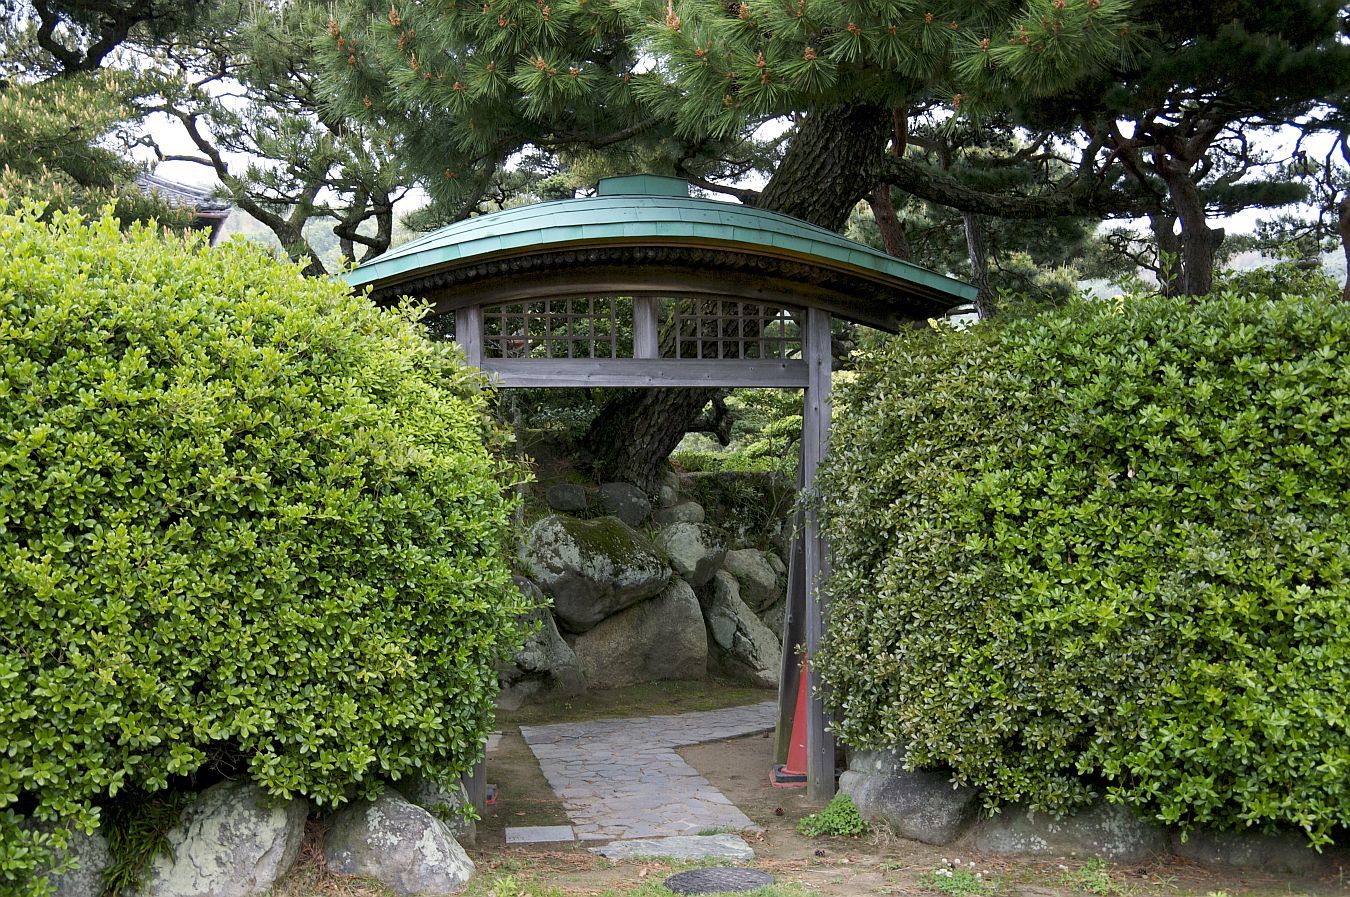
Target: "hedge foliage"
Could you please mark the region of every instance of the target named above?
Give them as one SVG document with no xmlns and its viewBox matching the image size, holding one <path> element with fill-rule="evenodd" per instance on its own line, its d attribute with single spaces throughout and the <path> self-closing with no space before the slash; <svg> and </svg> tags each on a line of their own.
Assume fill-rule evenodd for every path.
<svg viewBox="0 0 1350 897">
<path fill-rule="evenodd" d="M 335 804 L 419 768 L 449 780 L 471 765 L 488 734 L 496 689 L 495 663 L 513 648 L 524 601 L 511 584 L 503 550 L 512 506 L 479 378 L 448 349 L 426 339 L 411 313 L 382 312 L 338 282 L 311 280 L 243 242 L 213 249 L 138 226 L 123 234 L 110 216 L 89 224 L 61 212 L 45 225 L 32 209 L 0 216 L 0 587 L 6 600 L 0 635 L 0 876 L 6 890 L 35 891 L 51 833 L 95 824 L 100 803 L 124 791 L 156 791 L 223 758 L 242 764 L 269 793 Z"/>
<path fill-rule="evenodd" d="M 862 748 L 906 747 L 914 767 L 950 767 L 956 780 L 981 786 L 990 805 L 1016 800 L 1059 813 L 1104 795 L 1171 823 L 1299 828 L 1318 844 L 1350 822 L 1350 580 L 1350 306 L 1291 296 L 1273 299 L 1227 294 L 1196 300 L 1136 297 L 1119 303 L 1080 302 L 1058 313 L 960 332 L 923 332 L 896 338 L 842 390 L 822 494 L 834 559 L 829 637 L 821 661 L 844 741 Z"/>
</svg>

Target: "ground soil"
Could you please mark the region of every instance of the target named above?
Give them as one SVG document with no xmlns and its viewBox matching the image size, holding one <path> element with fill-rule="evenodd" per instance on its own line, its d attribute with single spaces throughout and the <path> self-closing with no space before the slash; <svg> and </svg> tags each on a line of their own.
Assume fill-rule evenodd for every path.
<svg viewBox="0 0 1350 897">
<path fill-rule="evenodd" d="M 942 897 L 928 878 L 933 870 L 951 862 L 983 873 L 992 884 L 985 897 L 1350 897 L 1350 870 L 1318 880 L 1250 872 L 1220 872 L 1175 859 L 1142 865 L 1110 866 L 1070 860 L 1031 860 L 987 857 L 950 847 L 938 848 L 881 834 L 852 839 L 832 838 L 808 839 L 796 833 L 797 820 L 815 810 L 801 790 L 771 788 L 767 774 L 773 759 L 773 737 L 767 734 L 693 746 L 679 752 L 756 823 L 760 831 L 744 833 L 757 853 L 752 865 L 773 875 L 790 889 L 773 893 L 785 897 L 884 895 Z M 469 850 L 479 872 L 466 897 L 580 897 L 587 895 L 651 897 L 651 885 L 690 865 L 651 861 L 613 863 L 590 854 L 582 844 L 552 849 L 505 847 L 503 830 L 508 826 L 567 823 L 567 815 L 519 733 L 520 725 L 570 720 L 636 716 L 710 709 L 771 699 L 774 693 L 715 682 L 658 684 L 586 695 L 573 700 L 532 707 L 500 716 L 500 740 L 488 758 L 488 779 L 499 786 L 498 799 L 478 823 L 478 841 Z M 274 891 L 272 897 L 393 897 L 377 883 L 329 874 L 322 863 L 322 822 L 311 820 L 300 863 Z M 979 897 L 950 891 L 946 897 Z"/>
<path fill-rule="evenodd" d="M 1080 861 L 1001 859 L 876 834 L 856 839 L 808 839 L 796 833 L 796 821 L 816 808 L 807 802 L 804 791 L 771 788 L 767 777 L 773 758 L 773 737 L 766 734 L 689 747 L 680 753 L 751 818 L 763 831 L 747 834 L 758 856 L 752 865 L 825 896 L 934 894 L 925 887 L 927 875 L 947 861 L 973 867 L 997 883 L 996 897 L 1065 897 L 1085 893 L 1103 897 L 1219 897 L 1350 894 L 1348 875 L 1313 880 L 1249 872 L 1218 872 L 1175 859 L 1137 866 L 1111 866 L 1101 870 Z M 520 724 L 701 710 L 771 699 L 774 693 L 711 683 L 670 683 L 589 694 L 573 701 L 533 707 L 501 716 L 501 742 L 488 758 L 488 780 L 499 785 L 497 802 L 479 822 L 479 841 L 471 852 L 486 882 L 503 875 L 550 888 L 552 893 L 584 895 L 624 890 L 668 876 L 677 866 L 655 862 L 612 863 L 593 856 L 581 845 L 558 849 L 506 848 L 503 831 L 506 826 L 565 823 L 567 816 L 518 732 Z M 1087 868 L 1104 874 L 1079 874 Z"/>
</svg>

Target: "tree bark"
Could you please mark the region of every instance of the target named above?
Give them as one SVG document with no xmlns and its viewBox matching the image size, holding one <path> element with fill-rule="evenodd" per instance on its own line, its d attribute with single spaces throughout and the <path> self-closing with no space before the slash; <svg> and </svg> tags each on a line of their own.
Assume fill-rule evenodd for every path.
<svg viewBox="0 0 1350 897">
<path fill-rule="evenodd" d="M 1159 213 L 1149 216 L 1150 225 L 1158 252 L 1158 258 L 1154 272 L 1157 277 L 1163 295 L 1174 296 L 1180 294 L 1182 286 L 1180 273 L 1181 257 L 1181 242 L 1175 230 L 1176 216 L 1169 213 Z"/>
<path fill-rule="evenodd" d="M 758 207 L 792 216 L 830 230 L 841 230 L 853 206 L 875 186 L 892 128 L 890 114 L 878 107 L 863 105 L 845 105 L 815 112 L 806 119 L 791 140 L 781 163 L 755 203 Z"/>
<path fill-rule="evenodd" d="M 903 226 L 899 219 L 892 199 L 890 185 L 880 184 L 872 191 L 868 201 L 887 253 L 904 261 L 913 261 L 912 249 Z"/>
<path fill-rule="evenodd" d="M 987 320 L 995 315 L 994 294 L 989 278 L 989 268 L 987 242 L 985 228 L 979 216 L 971 212 L 961 212 L 972 273 L 972 280 L 978 291 L 974 304 L 980 320 Z"/>
<path fill-rule="evenodd" d="M 844 105 L 814 112 L 800 125 L 772 178 L 756 199 L 755 206 L 795 217 L 832 230 L 841 229 L 854 205 L 875 186 L 892 125 L 889 113 L 877 107 Z M 654 486 L 665 462 L 710 400 L 722 392 L 716 389 L 647 389 L 623 394 L 605 404 L 582 439 L 582 451 L 588 457 L 592 473 L 602 480 L 628 482 L 650 491 Z"/>
<path fill-rule="evenodd" d="M 1193 296 L 1204 295 L 1212 291 L 1216 253 L 1224 237 L 1224 230 L 1209 228 L 1203 198 L 1190 173 L 1160 157 L 1157 166 L 1167 186 L 1172 205 L 1181 224 L 1181 294 Z"/>
</svg>

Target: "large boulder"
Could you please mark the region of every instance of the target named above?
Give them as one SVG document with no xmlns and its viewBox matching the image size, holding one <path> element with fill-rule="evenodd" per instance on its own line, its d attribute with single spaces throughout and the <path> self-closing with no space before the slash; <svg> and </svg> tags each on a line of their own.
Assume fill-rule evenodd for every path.
<svg viewBox="0 0 1350 897">
<path fill-rule="evenodd" d="M 851 768 L 840 776 L 839 789 L 853 800 L 863 818 L 870 822 L 884 824 L 900 836 L 934 845 L 947 845 L 960 837 L 975 814 L 978 792 L 971 787 L 953 786 L 946 775 L 930 770 L 909 771 L 899 768 L 877 773 Z"/>
<path fill-rule="evenodd" d="M 705 523 L 705 512 L 703 507 L 694 501 L 683 501 L 653 512 L 652 519 L 659 526 L 667 526 L 677 523 Z"/>
<path fill-rule="evenodd" d="M 553 599 L 554 612 L 563 629 L 575 633 L 584 632 L 615 613 L 659 593 L 670 579 L 670 567 L 650 541 L 612 515 L 588 520 L 555 515 L 538 520 L 527 532 L 519 557 L 527 575 Z"/>
<path fill-rule="evenodd" d="M 785 598 L 757 614 L 760 620 L 775 636 L 781 644 L 787 607 Z"/>
<path fill-rule="evenodd" d="M 1096 857 L 1115 862 L 1138 862 L 1147 860 L 1169 849 L 1168 835 L 1161 827 L 1142 818 L 1127 808 L 1102 802 L 1081 811 L 1058 818 L 1018 806 L 1006 807 L 998 815 L 984 821 L 971 833 L 970 846 L 983 853 L 1047 856 L 1073 856 Z"/>
<path fill-rule="evenodd" d="M 251 781 L 224 781 L 205 790 L 181 812 L 179 823 L 167 833 L 168 849 L 154 858 L 139 894 L 145 897 L 246 897 L 267 892 L 294 863 L 299 854 L 307 811 L 306 801 L 298 798 L 281 802 L 274 801 Z"/>
<path fill-rule="evenodd" d="M 515 577 L 516 584 L 536 606 L 527 618 L 533 630 L 509 663 L 499 670 L 500 693 L 498 702 L 504 709 L 514 710 L 526 703 L 573 696 L 584 691 L 586 683 L 573 650 L 561 636 L 543 594 L 534 583 L 522 577 Z"/>
<path fill-rule="evenodd" d="M 1236 832 L 1196 830 L 1173 835 L 1172 849 L 1179 855 L 1208 866 L 1259 870 L 1267 872 L 1309 875 L 1334 871 L 1338 862 L 1345 863 L 1346 856 L 1335 857 L 1335 851 L 1316 852 L 1309 845 L 1305 836 L 1291 833 Z"/>
<path fill-rule="evenodd" d="M 448 787 L 440 784 L 427 775 L 417 773 L 397 782 L 397 791 L 410 802 L 426 810 L 446 824 L 458 843 L 473 845 L 476 841 L 476 822 L 469 812 L 470 802 L 466 788 L 459 781 Z"/>
<path fill-rule="evenodd" d="M 327 833 L 324 853 L 328 869 L 339 874 L 358 875 L 375 879 L 399 895 L 454 895 L 464 889 L 474 872 L 474 866 L 445 823 L 389 788 L 378 799 L 350 804 L 334 815 Z"/>
<path fill-rule="evenodd" d="M 588 685 L 594 688 L 618 687 L 644 682 L 671 679 L 698 679 L 706 676 L 708 645 L 698 601 L 689 585 L 681 579 L 674 579 L 660 595 L 616 615 L 574 639 L 573 647 Z"/>
<path fill-rule="evenodd" d="M 739 587 L 741 599 L 757 613 L 782 600 L 785 596 L 783 583 L 769 562 L 766 554 L 755 548 L 727 551 L 722 567 L 734 577 Z"/>
<path fill-rule="evenodd" d="M 660 531 L 656 538 L 656 545 L 667 557 L 675 574 L 696 588 L 706 584 L 721 565 L 726 555 L 727 539 L 725 531 L 705 524 L 687 523 L 676 523 Z"/>
<path fill-rule="evenodd" d="M 702 608 L 710 636 L 711 646 L 720 667 L 732 674 L 747 678 L 755 684 L 765 687 L 775 687 L 778 683 L 781 654 L 779 639 L 761 621 L 740 597 L 736 579 L 726 571 L 717 571 L 709 584 L 702 592 Z"/>
<path fill-rule="evenodd" d="M 90 834 L 77 830 L 71 834 L 68 846 L 54 858 L 58 865 L 70 860 L 72 866 L 65 871 L 48 877 L 53 897 L 101 897 L 104 891 L 102 876 L 111 859 L 108 842 L 101 832 Z"/>
<path fill-rule="evenodd" d="M 565 483 L 553 485 L 546 490 L 546 501 L 550 508 L 556 511 L 567 513 L 577 513 L 585 510 L 588 505 L 588 498 L 585 488 L 578 484 Z"/>
<path fill-rule="evenodd" d="M 639 526 L 646 520 L 651 511 L 651 503 L 649 497 L 640 488 L 627 483 L 613 482 L 601 484 L 596 495 L 596 504 L 604 513 L 615 516 L 631 527 Z"/>
</svg>

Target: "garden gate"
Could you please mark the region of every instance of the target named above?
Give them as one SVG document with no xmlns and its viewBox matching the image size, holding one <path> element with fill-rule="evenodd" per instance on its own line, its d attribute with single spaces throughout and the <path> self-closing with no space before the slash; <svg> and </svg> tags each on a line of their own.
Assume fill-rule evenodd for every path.
<svg viewBox="0 0 1350 897">
<path fill-rule="evenodd" d="M 974 300 L 975 289 L 796 219 L 751 207 L 690 197 L 688 183 L 675 177 L 631 176 L 601 179 L 596 197 L 527 205 L 461 221 L 402 245 L 351 271 L 345 279 L 355 287 L 370 287 L 373 301 L 388 305 L 407 295 L 429 302 L 437 313 L 454 313 L 454 337 L 471 363 L 490 373 L 500 387 L 775 387 L 804 389 L 799 485 L 810 488 L 826 448 L 830 426 L 831 322 L 834 317 L 889 331 Z M 812 657 L 822 641 L 826 600 L 819 587 L 829 563 L 814 511 L 808 508 L 797 523 L 790 561 L 779 692 L 778 762 L 784 761 L 800 678 L 796 674 L 798 648 Z M 811 667 L 807 725 L 808 795 L 826 801 L 834 791 L 834 750 L 815 670 Z"/>
</svg>

